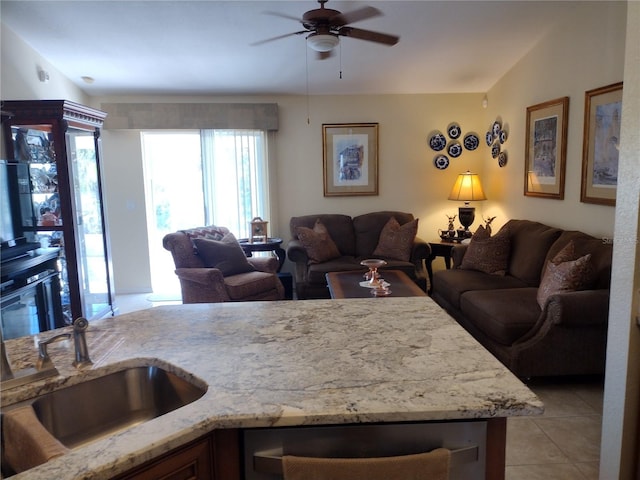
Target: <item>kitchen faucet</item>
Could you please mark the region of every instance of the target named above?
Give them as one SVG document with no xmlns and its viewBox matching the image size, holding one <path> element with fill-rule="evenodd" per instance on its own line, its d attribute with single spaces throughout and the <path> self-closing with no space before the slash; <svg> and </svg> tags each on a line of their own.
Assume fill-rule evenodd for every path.
<svg viewBox="0 0 640 480">
<path fill-rule="evenodd" d="M 71 333 L 63 333 L 38 342 L 38 358 L 35 368 L 28 368 L 13 372 L 6 349 L 1 329 L 0 330 L 0 355 L 1 379 L 0 388 L 4 389 L 17 387 L 45 378 L 58 375 L 58 371 L 48 354 L 47 350 L 47 346 L 52 343 L 62 340 L 71 338 Z M 75 359 L 72 365 L 78 369 L 92 365 L 92 362 L 89 356 L 85 333 L 88 327 L 88 322 L 84 317 L 79 317 L 73 323 L 73 335 L 75 351 Z"/>
</svg>

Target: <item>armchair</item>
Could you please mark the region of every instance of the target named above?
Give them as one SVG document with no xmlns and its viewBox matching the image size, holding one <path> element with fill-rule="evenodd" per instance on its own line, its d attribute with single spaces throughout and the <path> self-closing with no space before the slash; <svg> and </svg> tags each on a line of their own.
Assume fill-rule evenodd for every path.
<svg viewBox="0 0 640 480">
<path fill-rule="evenodd" d="M 209 262 L 203 254 L 199 254 L 195 245 L 201 239 L 220 241 L 229 237 L 230 233 L 226 227 L 206 226 L 167 234 L 163 239 L 163 247 L 171 252 L 176 268 L 175 272 L 180 281 L 183 303 L 211 303 L 237 301 L 280 300 L 284 298 L 284 288 L 277 275 L 278 261 L 275 257 L 256 257 L 246 258 L 246 263 L 251 266 L 240 273 L 233 272 L 225 274 L 225 269 L 208 266 Z"/>
</svg>

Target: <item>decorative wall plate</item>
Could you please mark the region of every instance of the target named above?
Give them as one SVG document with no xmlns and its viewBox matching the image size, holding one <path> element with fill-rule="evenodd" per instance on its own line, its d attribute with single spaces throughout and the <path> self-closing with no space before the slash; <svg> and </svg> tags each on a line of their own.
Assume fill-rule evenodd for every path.
<svg viewBox="0 0 640 480">
<path fill-rule="evenodd" d="M 502 151 L 498 156 L 498 164 L 500 167 L 504 167 L 507 163 L 507 156 L 506 152 Z"/>
<path fill-rule="evenodd" d="M 487 146 L 491 146 L 493 142 L 493 135 L 491 131 L 488 131 L 485 135 L 485 139 Z"/>
<path fill-rule="evenodd" d="M 456 158 L 460 156 L 462 153 L 462 148 L 461 144 L 457 141 L 452 141 L 447 148 L 448 153 L 452 158 Z"/>
<path fill-rule="evenodd" d="M 492 156 L 494 159 L 498 157 L 500 153 L 501 149 L 500 150 L 500 145 L 497 141 L 492 147 Z"/>
<path fill-rule="evenodd" d="M 499 133 L 499 140 L 501 144 L 504 144 L 507 138 L 507 133 L 505 130 L 501 130 Z"/>
<path fill-rule="evenodd" d="M 436 151 L 440 151 L 444 149 L 446 146 L 446 137 L 441 133 L 437 133 L 433 135 L 432 135 L 430 139 L 429 140 L 429 144 L 432 149 Z"/>
<path fill-rule="evenodd" d="M 480 142 L 478 136 L 474 134 L 470 133 L 470 134 L 465 135 L 463 142 L 465 148 L 468 150 L 472 151 L 478 148 Z"/>
<path fill-rule="evenodd" d="M 433 161 L 436 168 L 442 170 L 446 169 L 449 165 L 450 161 L 446 155 L 437 155 L 435 156 Z"/>
<path fill-rule="evenodd" d="M 501 124 L 500 122 L 496 120 L 493 124 L 492 129 L 493 136 L 497 138 L 498 135 L 502 128 Z"/>
<path fill-rule="evenodd" d="M 447 130 L 448 134 L 451 139 L 455 139 L 459 138 L 462 132 L 460 127 L 457 123 L 453 123 L 448 126 Z"/>
</svg>

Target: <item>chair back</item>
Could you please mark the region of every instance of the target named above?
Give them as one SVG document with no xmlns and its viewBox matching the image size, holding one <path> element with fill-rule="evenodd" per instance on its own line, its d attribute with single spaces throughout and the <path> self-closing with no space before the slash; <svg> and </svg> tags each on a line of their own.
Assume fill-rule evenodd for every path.
<svg viewBox="0 0 640 480">
<path fill-rule="evenodd" d="M 197 254 L 192 241 L 195 238 L 209 238 L 215 240 L 221 240 L 229 231 L 226 227 L 212 226 L 199 227 L 175 232 L 166 235 L 163 239 L 163 247 L 167 250 L 171 252 L 174 262 L 176 268 L 200 268 L 204 267 L 203 261 Z"/>
</svg>

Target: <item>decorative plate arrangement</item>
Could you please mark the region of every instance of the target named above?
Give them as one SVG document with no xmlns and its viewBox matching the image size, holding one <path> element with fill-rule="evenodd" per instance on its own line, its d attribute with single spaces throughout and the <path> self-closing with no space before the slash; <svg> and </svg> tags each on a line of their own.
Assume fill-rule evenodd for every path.
<svg viewBox="0 0 640 480">
<path fill-rule="evenodd" d="M 485 135 L 485 139 L 487 146 L 491 147 L 492 158 L 497 159 L 500 167 L 504 167 L 507 163 L 507 155 L 501 146 L 505 143 L 508 137 L 507 131 L 500 120 L 496 119 L 491 125 Z"/>
<path fill-rule="evenodd" d="M 436 168 L 440 170 L 445 170 L 443 169 L 449 168 L 448 167 L 450 163 L 449 158 L 445 155 L 437 155 L 434 159 L 433 161 Z"/>
<path fill-rule="evenodd" d="M 455 139 L 459 138 L 462 132 L 460 126 L 455 122 L 450 124 L 447 128 L 447 132 L 448 134 L 451 139 Z"/>
<path fill-rule="evenodd" d="M 455 158 L 459 157 L 462 153 L 463 150 L 461 144 L 457 141 L 452 141 L 447 148 L 448 153 L 450 157 Z"/>
<path fill-rule="evenodd" d="M 470 133 L 464 136 L 463 142 L 464 146 L 467 150 L 472 151 L 478 148 L 480 141 L 477 135 L 473 134 L 474 133 Z"/>
<path fill-rule="evenodd" d="M 446 146 L 447 140 L 446 142 L 446 137 L 441 133 L 439 132 L 433 135 L 432 135 L 429 141 L 430 148 L 434 150 L 435 151 L 439 151 L 443 150 Z"/>
</svg>

